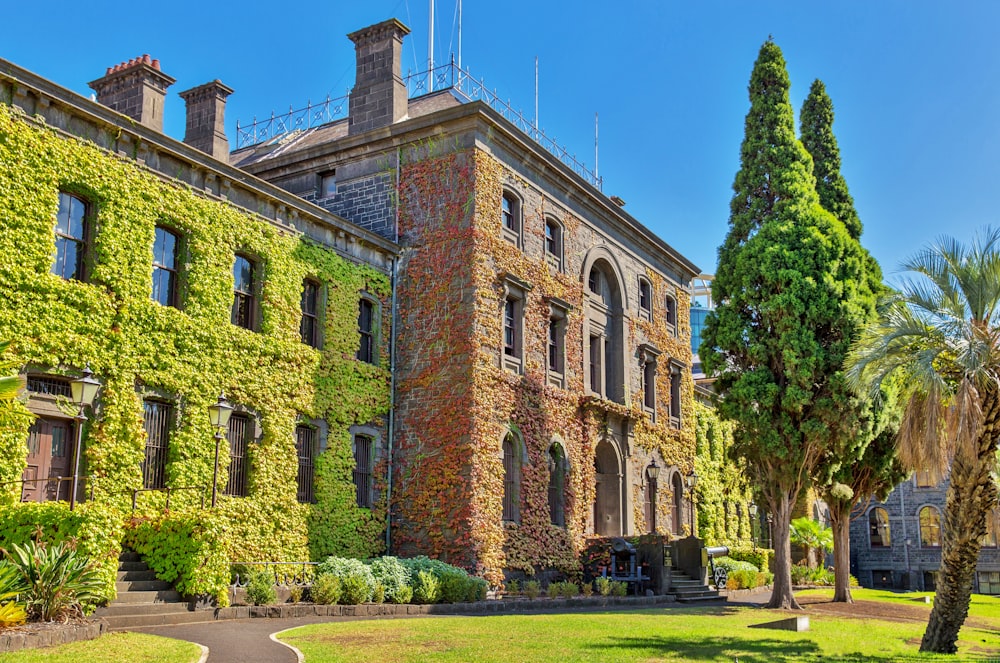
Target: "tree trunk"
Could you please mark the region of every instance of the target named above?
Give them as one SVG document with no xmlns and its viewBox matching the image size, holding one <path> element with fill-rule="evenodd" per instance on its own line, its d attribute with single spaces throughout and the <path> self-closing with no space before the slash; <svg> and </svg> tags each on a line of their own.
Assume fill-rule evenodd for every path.
<svg viewBox="0 0 1000 663">
<path fill-rule="evenodd" d="M 975 570 L 981 546 L 981 540 L 986 532 L 986 517 L 996 505 L 997 489 L 991 474 L 994 465 L 997 446 L 997 435 L 1000 430 L 1000 403 L 996 389 L 992 388 L 982 393 L 984 422 L 974 453 L 958 452 L 953 460 L 942 529 L 942 554 L 934 605 L 919 650 L 924 652 L 955 653 L 958 634 L 968 614 Z"/>
<path fill-rule="evenodd" d="M 774 582 L 771 599 L 765 607 L 777 609 L 802 609 L 793 596 L 791 574 L 790 524 L 792 505 L 787 493 L 783 491 L 778 500 L 772 500 L 769 505 L 773 514 L 774 554 Z"/>
<path fill-rule="evenodd" d="M 851 502 L 832 498 L 828 503 L 834 542 L 834 559 L 835 581 L 833 602 L 840 602 L 853 603 L 850 587 L 850 514 Z"/>
</svg>

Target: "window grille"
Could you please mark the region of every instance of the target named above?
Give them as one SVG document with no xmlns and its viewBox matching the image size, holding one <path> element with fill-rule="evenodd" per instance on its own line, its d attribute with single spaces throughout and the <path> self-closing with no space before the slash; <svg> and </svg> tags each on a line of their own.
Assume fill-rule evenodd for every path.
<svg viewBox="0 0 1000 663">
<path fill-rule="evenodd" d="M 152 299 L 165 306 L 177 306 L 176 295 L 177 273 L 177 254 L 178 236 L 164 227 L 156 226 L 153 253 Z"/>
<path fill-rule="evenodd" d="M 30 392 L 42 395 L 72 397 L 70 384 L 68 380 L 47 376 L 28 376 L 26 383 L 26 389 Z"/>
<path fill-rule="evenodd" d="M 354 439 L 354 455 L 355 463 L 354 478 L 357 506 L 364 508 L 371 508 L 372 498 L 372 459 L 373 443 L 372 438 L 358 434 Z"/>
<path fill-rule="evenodd" d="M 249 459 L 247 454 L 249 440 L 253 433 L 252 419 L 245 415 L 233 414 L 230 419 L 227 433 L 227 437 L 230 447 L 230 455 L 229 476 L 224 494 L 239 497 L 246 497 L 248 493 L 248 477 Z"/>
<path fill-rule="evenodd" d="M 84 280 L 84 262 L 87 246 L 88 205 L 83 199 L 60 191 L 56 225 L 56 250 L 52 273 L 66 279 Z"/>
<path fill-rule="evenodd" d="M 517 455 L 517 444 L 512 435 L 508 434 L 503 441 L 504 488 L 502 510 L 502 517 L 503 521 L 519 522 L 519 506 L 518 501 L 520 465 Z"/>
<path fill-rule="evenodd" d="M 298 460 L 297 485 L 297 500 L 302 503 L 311 503 L 315 502 L 313 489 L 314 473 L 314 461 L 316 449 L 316 429 L 309 426 L 296 426 L 296 448 Z"/>
<path fill-rule="evenodd" d="M 143 466 L 143 488 L 150 489 L 161 489 L 166 487 L 166 466 L 168 458 L 169 439 L 172 423 L 173 407 L 169 404 L 161 402 L 146 400 L 144 404 L 144 428 L 147 436 Z"/>
</svg>

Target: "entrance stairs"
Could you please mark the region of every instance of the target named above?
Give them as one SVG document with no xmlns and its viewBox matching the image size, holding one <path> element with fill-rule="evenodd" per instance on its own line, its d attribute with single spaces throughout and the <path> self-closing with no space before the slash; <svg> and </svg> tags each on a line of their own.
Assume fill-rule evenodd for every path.
<svg viewBox="0 0 1000 663">
<path fill-rule="evenodd" d="M 726 603 L 726 598 L 719 591 L 710 587 L 699 580 L 692 578 L 683 571 L 677 568 L 671 568 L 669 572 L 669 589 L 665 594 L 675 596 L 678 603 L 685 603 L 703 605 L 707 604 Z"/>
<path fill-rule="evenodd" d="M 117 598 L 105 607 L 98 608 L 93 617 L 105 619 L 111 630 L 124 630 L 137 627 L 167 625 L 198 622 L 214 621 L 213 610 L 191 610 L 188 603 L 182 599 L 169 583 L 157 579 L 155 574 L 136 552 L 125 550 L 120 554 L 116 585 Z"/>
</svg>

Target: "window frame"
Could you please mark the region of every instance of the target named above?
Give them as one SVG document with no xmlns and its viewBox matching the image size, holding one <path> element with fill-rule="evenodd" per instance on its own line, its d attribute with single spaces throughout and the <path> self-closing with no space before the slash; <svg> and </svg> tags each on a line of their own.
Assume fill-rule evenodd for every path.
<svg viewBox="0 0 1000 663">
<path fill-rule="evenodd" d="M 157 398 L 143 398 L 143 429 L 146 434 L 146 441 L 144 445 L 144 456 L 141 468 L 143 482 L 142 487 L 146 490 L 161 490 L 167 488 L 167 467 L 169 463 L 170 447 L 170 439 L 176 425 L 176 409 L 173 402 Z M 162 407 L 166 412 L 158 416 L 159 421 L 151 419 L 150 406 Z M 160 424 L 156 430 L 151 432 L 150 427 L 151 422 Z"/>
<path fill-rule="evenodd" d="M 643 276 L 638 276 L 638 313 L 640 318 L 651 321 L 653 314 L 653 291 L 651 282 Z"/>
<path fill-rule="evenodd" d="M 892 546 L 891 531 L 891 522 L 887 510 L 881 506 L 875 506 L 868 511 L 868 517 L 869 545 L 870 549 L 890 549 Z M 879 512 L 884 515 L 884 522 L 879 522 Z M 879 542 L 876 544 L 876 535 Z"/>
<path fill-rule="evenodd" d="M 374 502 L 374 483 L 373 485 L 376 442 L 374 436 L 366 433 L 354 433 L 352 437 L 352 457 L 354 461 L 354 468 L 352 472 L 352 479 L 355 487 L 356 507 L 361 508 L 372 509 Z M 364 451 L 365 466 L 358 461 L 362 455 Z M 358 445 L 361 440 L 365 441 L 365 445 Z"/>
<path fill-rule="evenodd" d="M 547 380 L 548 384 L 562 388 L 566 387 L 566 339 L 568 324 L 568 312 L 572 308 L 569 303 L 555 297 L 545 297 L 550 309 L 549 314 L 546 337 L 546 355 L 545 360 Z"/>
<path fill-rule="evenodd" d="M 565 490 L 568 474 L 568 461 L 564 447 L 557 439 L 551 442 L 546 456 L 549 474 L 548 489 L 548 500 L 550 524 L 556 527 L 567 528 Z"/>
<path fill-rule="evenodd" d="M 523 218 L 521 198 L 510 189 L 504 188 L 502 195 L 500 213 L 500 220 L 502 237 L 520 250 L 523 246 Z"/>
<path fill-rule="evenodd" d="M 183 236 L 169 225 L 158 223 L 154 229 L 153 257 L 152 262 L 152 276 L 151 299 L 161 305 L 180 309 L 179 287 L 180 283 L 180 271 L 179 267 Z M 174 239 L 173 256 L 173 268 L 158 261 L 157 251 L 158 237 L 160 231 Z M 167 302 L 157 297 L 157 272 L 165 272 L 167 276 Z"/>
<path fill-rule="evenodd" d="M 359 298 L 358 308 L 359 312 L 358 319 L 358 349 L 355 356 L 357 360 L 377 366 L 379 359 L 378 347 L 379 343 L 379 322 L 381 314 L 380 302 L 364 292 Z M 366 330 L 362 324 L 366 305 L 370 309 L 369 316 L 369 326 Z"/>
<path fill-rule="evenodd" d="M 225 437 L 229 445 L 230 457 L 228 468 L 226 485 L 222 493 L 227 496 L 245 498 L 250 496 L 251 459 L 250 454 L 251 446 L 256 438 L 256 417 L 246 410 L 239 409 L 231 414 Z M 234 438 L 234 424 L 237 420 L 246 422 L 242 440 Z M 242 454 L 238 455 L 234 452 L 234 445 L 242 445 Z"/>
<path fill-rule="evenodd" d="M 234 256 L 232 271 L 233 279 L 233 302 L 231 310 L 231 323 L 236 326 L 251 331 L 259 331 L 259 298 L 261 290 L 261 279 L 258 275 L 262 272 L 261 262 L 251 255 L 243 252 L 236 252 Z M 236 269 L 240 260 L 246 261 L 250 269 L 250 279 L 249 290 L 242 290 L 238 289 Z M 245 321 L 241 323 L 240 318 L 244 303 L 246 304 Z"/>
<path fill-rule="evenodd" d="M 315 462 L 319 449 L 319 431 L 317 427 L 301 421 L 295 426 L 295 442 L 297 461 L 296 490 L 296 500 L 300 503 L 310 504 L 316 503 L 315 492 Z M 308 431 L 312 439 L 303 441 L 299 431 Z M 303 456 L 303 450 L 308 443 L 308 453 Z"/>
<path fill-rule="evenodd" d="M 337 195 L 337 184 L 336 169 L 333 169 L 317 173 L 317 188 L 316 199 L 321 200 L 331 198 Z M 327 185 L 332 182 L 332 188 Z"/>
<path fill-rule="evenodd" d="M 59 202 L 53 230 L 54 230 L 55 244 L 50 272 L 64 280 L 84 282 L 89 282 L 89 267 L 94 209 L 94 203 L 77 192 L 61 189 L 57 192 Z M 80 237 L 72 235 L 73 211 L 74 201 L 79 203 L 84 208 L 80 219 Z M 71 275 L 66 275 L 66 255 L 64 249 L 69 243 L 75 247 L 75 262 Z M 67 226 L 66 232 L 60 232 L 59 226 L 63 210 L 63 198 L 68 199 L 66 216 Z"/>
<path fill-rule="evenodd" d="M 942 544 L 941 535 L 941 512 L 935 505 L 922 505 L 918 510 L 918 530 L 920 538 L 920 548 L 940 549 Z M 929 514 L 925 522 L 924 513 Z"/>
<path fill-rule="evenodd" d="M 530 284 L 510 274 L 502 274 L 502 296 L 500 300 L 501 326 L 500 361 L 501 367 L 519 375 L 524 373 L 525 356 L 524 330 L 527 293 L 533 288 Z"/>
<path fill-rule="evenodd" d="M 670 385 L 669 419 L 670 427 L 676 430 L 681 430 L 683 423 L 682 395 L 683 379 L 683 374 L 686 368 L 683 364 L 672 359 L 669 361 Z"/>
<path fill-rule="evenodd" d="M 508 431 L 503 438 L 501 446 L 501 456 L 503 467 L 503 477 L 502 507 L 501 518 L 502 522 L 517 524 L 521 522 L 520 504 L 522 472 L 522 448 L 519 437 L 512 431 Z"/>
<path fill-rule="evenodd" d="M 555 217 L 550 215 L 545 217 L 545 236 L 544 240 L 545 256 L 547 264 L 559 272 L 564 271 L 564 257 L 565 253 L 564 244 L 565 233 L 563 224 Z"/>
<path fill-rule="evenodd" d="M 300 340 L 307 345 L 316 349 L 322 349 L 323 343 L 321 316 L 323 297 L 323 287 L 319 280 L 307 276 L 303 281 L 302 295 L 300 299 Z M 307 312 L 307 294 L 309 286 L 315 288 L 315 293 L 312 312 Z M 307 331 L 307 327 L 312 328 Z"/>
<path fill-rule="evenodd" d="M 677 299 L 673 294 L 669 293 L 665 295 L 664 302 L 665 309 L 664 316 L 665 325 L 669 334 L 675 337 L 677 336 L 678 326 L 677 322 L 678 320 Z"/>
</svg>

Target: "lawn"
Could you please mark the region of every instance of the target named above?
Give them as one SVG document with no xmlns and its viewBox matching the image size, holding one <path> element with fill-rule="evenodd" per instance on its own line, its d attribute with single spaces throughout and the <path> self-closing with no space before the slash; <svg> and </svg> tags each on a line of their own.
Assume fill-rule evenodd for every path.
<svg viewBox="0 0 1000 663">
<path fill-rule="evenodd" d="M 115 632 L 103 636 L 95 640 L 78 642 L 42 649 L 25 650 L 13 653 L 0 654 L 0 663 L 194 663 L 199 660 L 201 653 L 200 647 L 190 642 L 144 634 Z"/>
<path fill-rule="evenodd" d="M 801 633 L 747 628 L 786 616 L 781 613 L 750 607 L 665 608 L 652 610 L 478 617 L 447 617 L 330 623 L 307 626 L 284 632 L 278 638 L 304 652 L 307 663 L 325 663 L 335 661 L 495 661 L 505 663 L 521 661 L 705 661 L 759 663 L 782 661 L 857 661 L 942 660 L 955 661 L 957 657 L 922 655 L 917 651 L 930 606 L 914 602 L 915 595 L 861 590 L 854 593 L 858 600 L 877 601 L 910 620 L 868 619 L 825 614 L 819 604 L 804 611 L 810 618 L 810 631 Z M 959 660 L 1000 658 L 1000 599 L 977 596 L 970 612 L 970 623 L 962 632 Z M 803 594 L 816 602 L 823 595 Z"/>
</svg>

